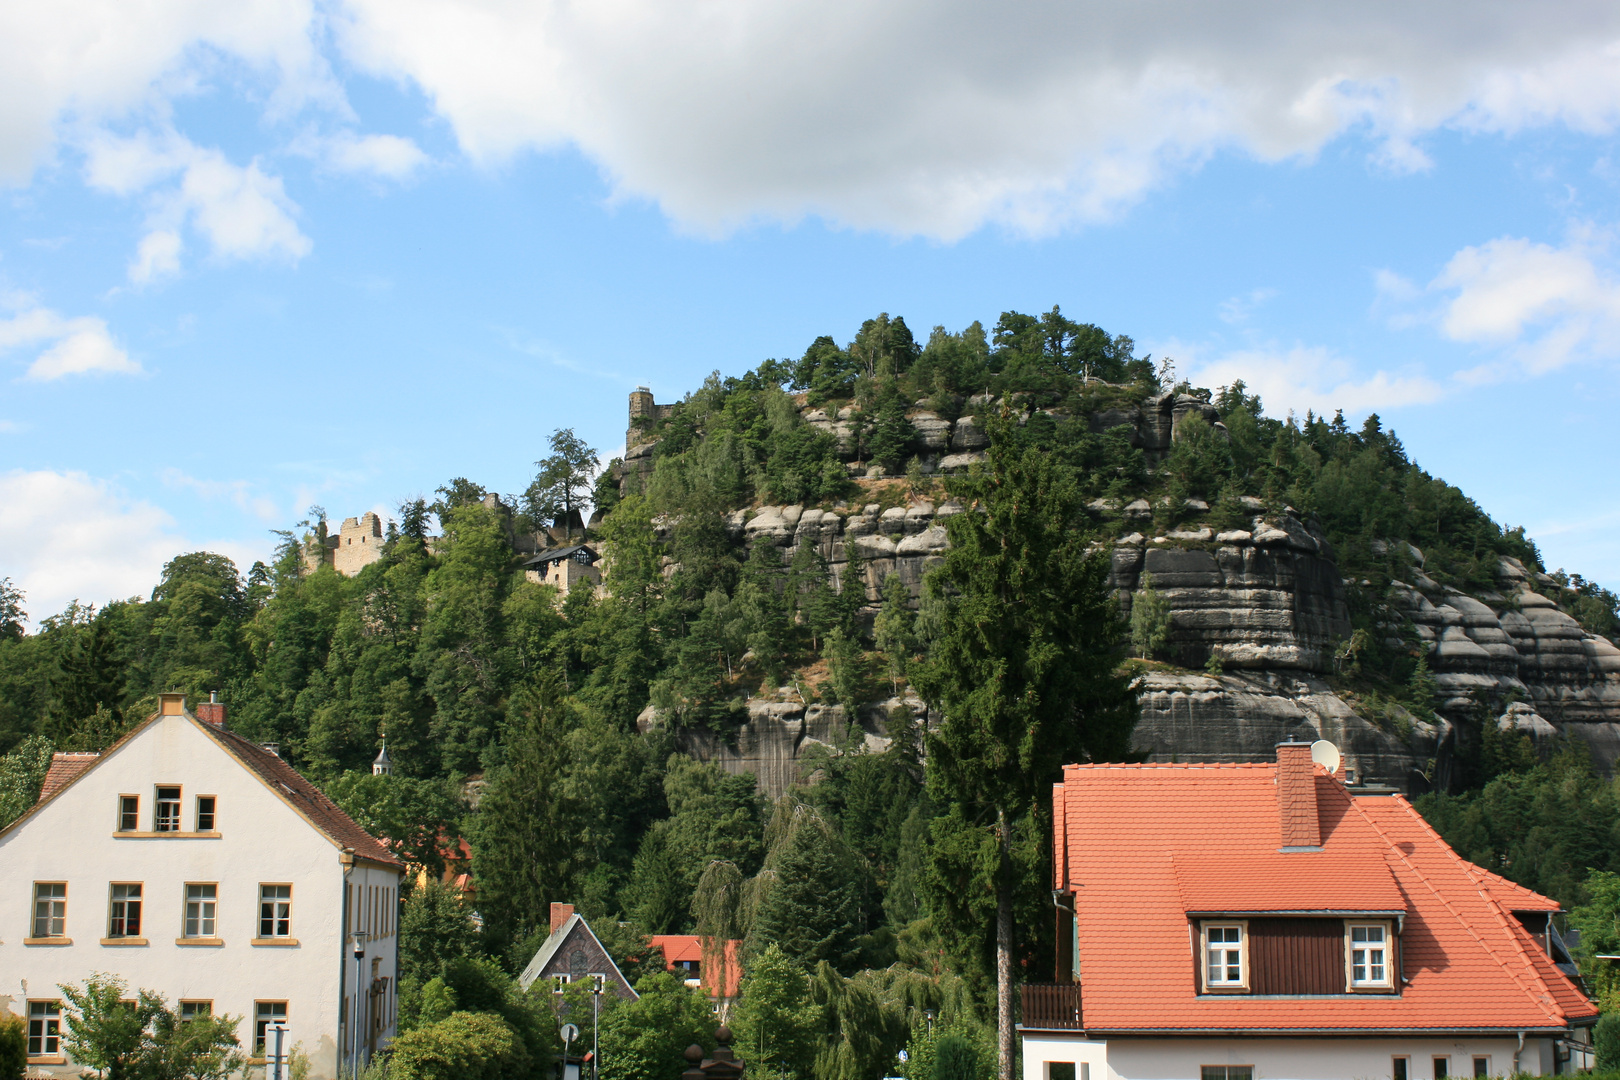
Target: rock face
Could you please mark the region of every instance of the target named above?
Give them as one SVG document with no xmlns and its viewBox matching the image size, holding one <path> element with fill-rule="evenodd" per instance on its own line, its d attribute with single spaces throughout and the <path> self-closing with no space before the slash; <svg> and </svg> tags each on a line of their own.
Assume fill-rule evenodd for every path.
<svg viewBox="0 0 1620 1080">
<path fill-rule="evenodd" d="M 842 705 L 804 704 L 792 695 L 772 699 L 750 699 L 747 704 L 748 718 L 732 737 L 706 731 L 681 731 L 676 742 L 682 751 L 705 761 L 715 761 L 732 774 L 754 773 L 761 792 L 774 801 L 803 780 L 803 757 L 813 746 L 833 751 L 850 745 L 851 719 Z M 879 752 L 889 747 L 886 718 L 892 706 L 903 705 L 921 714 L 923 704 L 913 697 L 863 706 L 859 711 L 860 739 L 868 749 Z M 638 729 L 649 730 L 662 721 L 651 705 L 638 718 Z"/>
<path fill-rule="evenodd" d="M 1145 676 L 1141 699 L 1141 718 L 1133 740 L 1134 748 L 1154 761 L 1249 762 L 1271 760 L 1278 742 L 1329 740 L 1341 750 L 1343 775 L 1355 781 L 1392 785 L 1406 791 L 1411 774 L 1434 756 L 1451 727 L 1409 720 L 1410 733 L 1380 727 L 1359 716 L 1318 677 L 1294 673 L 1244 673 L 1215 676 L 1189 673 L 1153 673 Z"/>
<path fill-rule="evenodd" d="M 1498 589 L 1472 596 L 1441 586 L 1423 572 L 1423 553 L 1402 542 L 1373 541 L 1374 551 L 1410 558 L 1410 575 L 1390 587 L 1384 631 L 1399 650 L 1425 650 L 1439 690 L 1439 724 L 1429 726 L 1407 715 L 1374 723 L 1333 692 L 1324 678 L 1334 669 L 1334 654 L 1352 635 L 1346 591 L 1370 586 L 1342 582 L 1329 541 L 1314 523 L 1245 495 L 1237 501 L 1252 519 L 1215 525 L 1207 505 L 1194 499 L 1173 509 L 1144 500 L 1094 500 L 1087 508 L 1102 535 L 1110 535 L 1111 583 L 1127 618 L 1150 578 L 1169 610 L 1167 655 L 1185 669 L 1199 669 L 1216 660 L 1222 674 L 1158 673 L 1147 677 L 1135 745 L 1156 760 L 1265 761 L 1273 758 L 1275 743 L 1289 737 L 1331 739 L 1359 780 L 1399 787 L 1446 782 L 1459 721 L 1497 715 L 1500 726 L 1542 742 L 1561 733 L 1581 738 L 1606 771 L 1620 759 L 1620 647 L 1587 633 L 1543 592 L 1557 583 L 1502 558 Z M 866 618 L 876 615 L 882 582 L 892 571 L 918 596 L 924 575 L 948 547 L 944 521 L 962 506 L 918 502 L 904 506 L 807 507 L 767 506 L 731 514 L 727 527 L 737 544 L 763 542 L 776 548 L 784 565 L 806 544 L 824 560 L 838 589 L 845 587 L 852 553 L 861 561 Z M 855 722 L 871 746 L 886 745 L 887 702 L 848 718 L 842 708 L 773 699 L 748 701 L 748 720 L 733 738 L 692 732 L 681 736 L 689 752 L 759 776 L 761 788 L 774 797 L 801 779 L 800 757 L 807 747 L 844 745 Z M 1137 403 L 1102 407 L 1083 418 L 1093 432 L 1122 429 L 1149 462 L 1161 460 L 1193 416 L 1224 434 L 1217 412 L 1203 396 L 1159 394 Z M 920 406 L 909 413 L 923 471 L 952 473 L 981 460 L 988 441 L 981 418 L 1001 409 L 1001 401 L 980 395 L 954 421 Z M 853 456 L 853 409 L 802 408 L 805 422 L 834 436 L 853 474 L 868 467 Z M 657 436 L 633 425 L 623 475 L 651 470 Z M 1062 413 L 1019 406 L 1021 421 Z"/>
<path fill-rule="evenodd" d="M 1343 584 L 1327 550 L 1326 539 L 1288 516 L 1276 526 L 1257 518 L 1253 531 L 1223 531 L 1219 543 L 1207 543 L 1211 529 L 1182 530 L 1149 544 L 1134 533 L 1118 542 L 1113 551 L 1112 583 L 1127 614 L 1146 575 L 1171 609 L 1168 651 L 1187 667 L 1203 666 L 1212 655 L 1228 666 L 1266 670 L 1328 671 L 1334 642 L 1351 634 Z"/>
<path fill-rule="evenodd" d="M 1595 760 L 1608 772 L 1620 758 L 1620 649 L 1606 639 L 1589 633 L 1536 588 L 1555 584 L 1549 576 L 1532 574 L 1515 559 L 1500 559 L 1499 590 L 1472 597 L 1437 584 L 1421 571 L 1422 554 L 1414 549 L 1413 584 L 1395 582 L 1390 588 L 1389 608 L 1410 623 L 1421 647 L 1426 647 L 1444 712 L 1461 714 L 1508 699 L 1512 727 L 1537 739 L 1550 730 L 1578 737 L 1590 746 Z"/>
</svg>

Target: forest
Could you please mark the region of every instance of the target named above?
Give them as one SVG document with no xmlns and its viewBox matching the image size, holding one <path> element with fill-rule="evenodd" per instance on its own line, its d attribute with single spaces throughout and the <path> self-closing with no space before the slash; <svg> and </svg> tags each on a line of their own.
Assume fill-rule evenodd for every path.
<svg viewBox="0 0 1620 1080">
<path fill-rule="evenodd" d="M 1534 542 L 1416 463 L 1375 415 L 1353 430 L 1341 415 L 1271 418 L 1242 382 L 1206 391 L 1225 430 L 1192 419 L 1165 458 L 1153 462 L 1118 429 L 1092 431 L 1090 413 L 1161 391 L 1197 391 L 1123 337 L 1050 311 L 915 338 L 901 317 L 868 319 L 846 345 L 821 336 L 796 360 L 768 360 L 739 376 L 715 374 L 642 433 L 657 444 L 648 471 L 613 463 L 591 482 L 595 454 L 568 430 L 556 433 L 530 487 L 491 506 L 481 485 L 462 477 L 398 508 L 380 559 L 351 578 L 305 560 L 328 533 L 324 510 L 282 533 L 274 559 L 244 569 L 208 551 L 175 555 L 148 595 L 28 619 L 26 595 L 0 579 L 0 820 L 31 806 L 52 750 L 100 750 L 152 712 L 158 691 L 219 692 L 233 729 L 279 750 L 367 828 L 437 874 L 462 837 L 470 847 L 478 922 L 448 885 L 415 889 L 402 910 L 401 1025 L 417 1037 L 484 1040 L 501 1076 L 550 1075 L 553 1003 L 518 992 L 513 978 L 546 935 L 549 902 L 574 903 L 646 995 L 601 1019 L 605 1080 L 673 1076 L 684 1046 L 713 1028 L 707 1007 L 647 957 L 646 935 L 682 932 L 743 941 L 747 983 L 733 1019 L 751 1073 L 800 1080 L 864 1080 L 887 1075 L 975 1080 L 997 1070 L 997 950 L 1036 982 L 1052 963 L 1048 811 L 1039 804 L 1064 761 L 1128 759 L 1140 664 L 1095 550 L 1093 501 L 1150 498 L 1165 529 L 1189 499 L 1206 501 L 1218 522 L 1246 520 L 1245 497 L 1314 517 L 1334 545 L 1358 631 L 1388 618 L 1377 599 L 1400 573 L 1394 541 L 1422 547 L 1433 579 L 1463 588 L 1489 586 L 1498 555 L 1546 571 Z M 1463 855 L 1564 902 L 1578 925 L 1598 927 L 1620 909 L 1620 798 L 1574 744 L 1544 754 L 1483 726 L 1457 789 L 1423 797 L 1420 808 Z M 771 544 L 738 545 L 725 522 L 738 509 L 790 502 L 836 510 L 926 498 L 971 508 L 949 519 L 950 549 L 916 597 L 896 575 L 863 590 L 858 558 L 837 581 L 807 544 L 789 561 Z M 768 803 L 753 780 L 679 752 L 683 731 L 735 732 L 749 694 L 790 686 L 805 699 L 850 707 L 913 693 L 928 709 L 889 709 L 886 749 L 868 748 L 862 730 L 804 761 L 800 786 Z M 513 537 L 572 520 L 588 504 L 608 588 L 558 591 L 525 579 Z M 926 473 L 909 411 L 921 406 L 950 419 L 995 400 L 985 461 L 949 477 Z M 1422 655 L 1369 633 L 1345 686 L 1433 714 Z M 1595 634 L 1620 632 L 1620 603 L 1611 591 L 1559 569 L 1559 602 Z M 846 468 L 833 437 L 804 421 L 801 405 L 848 411 L 863 469 Z M 370 775 L 384 736 L 395 773 Z M 1013 937 L 996 934 L 997 912 L 1012 912 Z M 650 704 L 661 722 L 637 726 Z"/>
</svg>

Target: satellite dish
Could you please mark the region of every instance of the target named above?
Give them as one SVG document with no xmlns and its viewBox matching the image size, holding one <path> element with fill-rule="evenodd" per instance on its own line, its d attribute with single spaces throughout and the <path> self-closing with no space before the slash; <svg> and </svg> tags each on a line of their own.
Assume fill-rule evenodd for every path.
<svg viewBox="0 0 1620 1080">
<path fill-rule="evenodd" d="M 1330 774 L 1336 773 L 1341 765 L 1341 754 L 1337 747 L 1331 742 L 1326 740 L 1317 740 L 1311 744 L 1311 758 L 1313 763 L 1323 765 Z"/>
</svg>

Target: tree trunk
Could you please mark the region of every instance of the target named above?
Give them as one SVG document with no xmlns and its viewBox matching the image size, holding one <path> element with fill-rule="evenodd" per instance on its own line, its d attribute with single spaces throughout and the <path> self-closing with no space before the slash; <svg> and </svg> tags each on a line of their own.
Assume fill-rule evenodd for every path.
<svg viewBox="0 0 1620 1080">
<path fill-rule="evenodd" d="M 998 810 L 997 818 L 998 840 L 1000 848 L 996 881 L 996 964 L 998 1031 L 998 1077 L 1002 1080 L 1014 1080 L 1015 1033 L 1013 1011 L 1013 969 L 1012 956 L 1014 932 L 1011 878 L 1011 855 L 1010 828 L 1005 810 Z"/>
</svg>

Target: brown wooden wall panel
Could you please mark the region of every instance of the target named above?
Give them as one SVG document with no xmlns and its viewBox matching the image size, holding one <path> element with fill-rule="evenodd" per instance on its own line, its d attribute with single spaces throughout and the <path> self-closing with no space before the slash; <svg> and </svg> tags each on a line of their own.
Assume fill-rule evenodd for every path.
<svg viewBox="0 0 1620 1080">
<path fill-rule="evenodd" d="M 1249 918 L 1249 952 L 1251 967 L 1251 992 L 1255 994 L 1306 995 L 1345 993 L 1344 923 L 1341 918 Z"/>
</svg>

